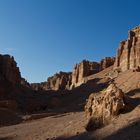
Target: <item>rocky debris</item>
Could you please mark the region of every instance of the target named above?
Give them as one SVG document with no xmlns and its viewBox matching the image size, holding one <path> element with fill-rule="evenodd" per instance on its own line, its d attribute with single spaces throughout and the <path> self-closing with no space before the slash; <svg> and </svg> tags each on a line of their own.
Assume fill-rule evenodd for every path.
<svg viewBox="0 0 140 140">
<path fill-rule="evenodd" d="M 101 60 L 100 65 L 100 71 L 105 69 L 113 65 L 115 61 L 115 57 L 105 57 L 105 58 Z"/>
<path fill-rule="evenodd" d="M 85 111 L 88 122 L 86 128 L 89 131 L 94 130 L 103 126 L 107 124 L 124 109 L 125 109 L 125 96 L 121 89 L 119 89 L 113 82 L 107 89 L 100 94 L 99 95 L 91 94 L 85 107 Z"/>
<path fill-rule="evenodd" d="M 134 70 L 132 69 L 137 69 L 140 65 L 140 26 L 137 27 L 129 31 L 128 39 L 124 41 L 123 40 L 120 44 L 120 46 L 118 50 L 115 63 L 114 68 L 114 69 L 119 67 L 120 69 L 121 67 L 121 71 L 125 71 L 130 69 Z"/>
<path fill-rule="evenodd" d="M 109 72 L 106 76 L 106 78 L 110 79 L 108 80 L 113 80 L 118 77 L 121 72 L 120 68 L 116 68 L 118 69 L 115 69 Z"/>
<path fill-rule="evenodd" d="M 66 73 L 68 72 L 58 72 L 60 73 L 56 73 L 54 76 L 47 78 L 49 79 L 45 82 L 39 83 L 35 83 L 31 84 L 31 87 L 36 90 L 63 90 L 70 89 L 71 81 L 71 74 L 70 72 Z"/>
<path fill-rule="evenodd" d="M 0 102 L 0 108 L 4 108 L 12 110 L 17 110 L 18 106 L 17 102 L 14 100 L 3 100 L 1 101 Z"/>
<path fill-rule="evenodd" d="M 7 80 L 13 84 L 19 84 L 21 79 L 21 75 L 18 66 L 17 68 L 17 63 L 15 62 L 14 57 L 13 57 L 9 55 L 0 55 L 0 77 L 1 77 Z"/>
<path fill-rule="evenodd" d="M 84 77 L 94 74 L 98 72 L 99 72 L 100 66 L 100 64 L 96 62 L 92 62 L 85 60 L 84 59 L 81 63 L 77 64 L 76 65 L 74 68 L 73 72 L 72 73 L 72 83 L 71 88 L 76 87 L 82 84 L 83 82 L 84 84 Z"/>
</svg>

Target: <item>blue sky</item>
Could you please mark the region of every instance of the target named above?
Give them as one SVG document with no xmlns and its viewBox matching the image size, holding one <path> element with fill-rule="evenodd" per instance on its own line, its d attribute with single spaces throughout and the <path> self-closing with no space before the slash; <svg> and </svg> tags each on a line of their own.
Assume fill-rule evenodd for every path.
<svg viewBox="0 0 140 140">
<path fill-rule="evenodd" d="M 132 28 L 140 24 L 140 7 L 139 9 L 140 1 L 138 0 L 0 0 L 0 53 L 5 54 L 10 54 L 14 56 L 17 62 L 21 72 L 22 76 L 26 78 L 30 82 L 38 82 L 45 81 L 47 77 L 52 75 L 56 72 L 63 71 L 71 71 L 74 65 L 84 59 L 87 59 L 93 61 L 98 61 L 102 58 L 106 56 L 114 56 L 120 41 L 127 38 L 127 32 Z"/>
</svg>

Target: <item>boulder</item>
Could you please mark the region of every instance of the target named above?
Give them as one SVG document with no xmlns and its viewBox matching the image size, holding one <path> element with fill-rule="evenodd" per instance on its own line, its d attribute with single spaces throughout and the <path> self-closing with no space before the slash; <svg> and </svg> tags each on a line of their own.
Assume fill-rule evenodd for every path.
<svg viewBox="0 0 140 140">
<path fill-rule="evenodd" d="M 122 110 L 125 109 L 126 105 L 125 104 L 125 96 L 121 89 L 119 89 L 113 82 L 107 89 L 98 95 L 92 94 L 91 94 L 85 107 L 85 111 L 88 122 L 86 128 L 88 131 L 93 130 L 94 130 L 103 126 L 111 122 L 115 116 L 119 115 Z"/>
</svg>

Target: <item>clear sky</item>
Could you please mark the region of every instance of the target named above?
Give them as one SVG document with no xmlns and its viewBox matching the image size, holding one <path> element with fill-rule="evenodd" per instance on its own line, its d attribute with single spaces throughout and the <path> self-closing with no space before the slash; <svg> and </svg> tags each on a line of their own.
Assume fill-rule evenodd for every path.
<svg viewBox="0 0 140 140">
<path fill-rule="evenodd" d="M 14 56 L 17 62 L 21 72 L 22 76 L 30 82 L 38 82 L 45 81 L 47 77 L 52 75 L 56 72 L 63 71 L 71 71 L 75 63 L 79 63 L 81 60 L 86 59 L 93 61 L 98 61 L 102 58 L 106 56 L 114 56 L 120 41 L 127 38 L 127 34 L 128 30 L 140 24 L 140 0 L 0 0 L 0 53 L 5 54 L 10 54 Z"/>
</svg>

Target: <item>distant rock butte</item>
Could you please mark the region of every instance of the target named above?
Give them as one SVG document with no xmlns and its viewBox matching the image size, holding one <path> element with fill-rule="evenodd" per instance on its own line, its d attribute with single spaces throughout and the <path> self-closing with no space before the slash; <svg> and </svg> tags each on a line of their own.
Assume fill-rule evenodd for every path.
<svg viewBox="0 0 140 140">
<path fill-rule="evenodd" d="M 120 44 L 120 46 L 117 53 L 116 60 L 114 65 L 114 69 L 120 68 L 121 71 L 125 71 L 131 69 L 136 69 L 138 68 L 139 70 L 140 64 L 140 26 L 137 27 L 129 31 L 128 35 L 128 39 L 124 41 L 123 40 Z"/>
</svg>

